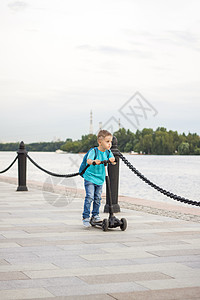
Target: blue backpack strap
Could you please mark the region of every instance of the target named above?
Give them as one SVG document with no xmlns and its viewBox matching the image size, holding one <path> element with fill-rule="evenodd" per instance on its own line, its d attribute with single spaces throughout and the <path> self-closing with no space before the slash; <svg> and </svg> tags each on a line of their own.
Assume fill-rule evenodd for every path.
<svg viewBox="0 0 200 300">
<path fill-rule="evenodd" d="M 107 160 L 109 160 L 109 156 L 111 151 L 110 150 L 106 150 L 107 154 Z"/>
<path fill-rule="evenodd" d="M 86 162 L 87 162 L 87 157 L 86 156 L 88 156 L 88 154 L 93 148 L 95 150 L 95 154 L 94 161 L 96 158 L 98 153 L 98 149 L 99 148 L 96 147 L 92 148 L 88 151 L 85 157 Z M 87 163 L 85 167 L 80 173 L 80 168 L 79 170 L 79 174 L 82 176 L 90 165 L 88 164 Z"/>
<path fill-rule="evenodd" d="M 98 153 L 98 149 L 99 148 L 95 147 L 94 146 L 95 154 L 94 161 L 97 157 Z"/>
</svg>

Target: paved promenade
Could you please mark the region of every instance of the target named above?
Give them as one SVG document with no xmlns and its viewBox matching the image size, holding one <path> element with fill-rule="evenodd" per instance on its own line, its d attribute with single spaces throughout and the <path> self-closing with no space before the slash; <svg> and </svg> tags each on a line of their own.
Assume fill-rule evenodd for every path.
<svg viewBox="0 0 200 300">
<path fill-rule="evenodd" d="M 185 300 L 200 299 L 200 223 L 178 219 L 131 209 L 124 205 L 117 217 L 125 217 L 128 222 L 128 229 L 123 232 L 118 228 L 104 232 L 99 228 L 93 228 L 86 229 L 82 227 L 81 215 L 83 203 L 83 197 L 68 197 L 36 189 L 30 187 L 28 192 L 16 192 L 16 185 L 0 181 L 0 299 L 58 299 L 125 300 L 129 299 L 144 300 L 180 299 Z M 200 208 L 193 208 L 193 212 L 199 214 Z M 103 218 L 107 217 L 107 214 L 100 213 Z"/>
</svg>

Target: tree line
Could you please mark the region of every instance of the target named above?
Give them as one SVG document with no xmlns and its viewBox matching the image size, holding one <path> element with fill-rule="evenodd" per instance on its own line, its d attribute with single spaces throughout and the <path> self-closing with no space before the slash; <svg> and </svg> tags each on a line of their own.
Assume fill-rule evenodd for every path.
<svg viewBox="0 0 200 300">
<path fill-rule="evenodd" d="M 65 142 L 66 141 L 61 141 L 57 142 L 41 142 L 35 143 L 25 144 L 26 150 L 32 152 L 32 151 L 43 152 L 54 152 L 62 146 Z M 21 143 L 0 143 L 0 151 L 17 151 L 19 148 L 19 144 Z"/>
<path fill-rule="evenodd" d="M 200 136 L 195 133 L 188 133 L 187 135 L 184 133 L 180 134 L 176 131 L 168 130 L 163 127 L 159 127 L 155 130 L 149 128 L 145 128 L 142 130 L 137 130 L 135 134 L 129 130 L 123 128 L 114 133 L 118 141 L 118 149 L 122 152 L 133 152 L 141 154 L 164 155 L 171 155 L 175 154 L 186 155 L 200 155 Z M 84 135 L 80 140 L 74 141 L 68 141 L 60 148 L 64 151 L 76 153 L 81 152 L 87 152 L 91 148 L 97 145 L 96 135 Z"/>
<path fill-rule="evenodd" d="M 118 149 L 122 152 L 133 152 L 141 154 L 164 155 L 172 155 L 176 154 L 181 155 L 200 155 L 200 136 L 196 133 L 188 133 L 187 135 L 184 133 L 180 134 L 176 131 L 168 130 L 163 127 L 159 127 L 155 130 L 148 128 L 144 128 L 142 131 L 138 130 L 134 133 L 129 130 L 122 128 L 114 133 L 118 141 Z M 45 142 L 26 144 L 27 151 L 42 151 L 53 152 L 59 149 L 69 153 L 74 153 L 87 152 L 91 147 L 98 146 L 97 141 L 97 136 L 92 134 L 88 135 L 84 135 L 78 140 L 72 140 L 71 138 L 67 138 L 66 141 L 52 142 Z M 17 151 L 19 147 L 19 143 L 9 143 L 5 144 L 0 144 L 0 151 Z"/>
<path fill-rule="evenodd" d="M 117 137 L 120 151 L 123 152 L 129 152 L 133 151 L 137 153 L 145 154 L 160 155 L 171 155 L 175 154 L 186 155 L 200 155 L 200 136 L 195 133 L 188 133 L 187 135 L 184 133 L 180 134 L 176 131 L 168 130 L 163 127 L 158 127 L 156 130 L 145 128 L 142 130 L 137 130 L 135 134 L 129 130 L 126 130 L 123 128 L 116 132 L 115 135 Z"/>
</svg>

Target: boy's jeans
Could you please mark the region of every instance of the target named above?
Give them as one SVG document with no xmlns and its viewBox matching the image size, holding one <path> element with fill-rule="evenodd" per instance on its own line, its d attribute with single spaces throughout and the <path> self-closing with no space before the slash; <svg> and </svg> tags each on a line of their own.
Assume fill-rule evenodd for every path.
<svg viewBox="0 0 200 300">
<path fill-rule="evenodd" d="M 92 216 L 95 216 L 99 214 L 99 210 L 101 203 L 102 185 L 97 185 L 89 181 L 85 180 L 84 181 L 85 188 L 86 192 L 86 195 L 84 204 L 83 219 L 89 218 L 90 216 L 90 209 L 92 201 L 93 201 L 93 205 Z"/>
</svg>

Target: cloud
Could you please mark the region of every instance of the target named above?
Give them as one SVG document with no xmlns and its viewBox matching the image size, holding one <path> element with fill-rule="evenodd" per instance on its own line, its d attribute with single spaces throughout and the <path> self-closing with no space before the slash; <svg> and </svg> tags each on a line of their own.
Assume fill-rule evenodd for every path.
<svg viewBox="0 0 200 300">
<path fill-rule="evenodd" d="M 198 52 L 198 48 L 200 37 L 200 35 L 193 32 L 191 32 L 187 30 L 164 30 L 160 33 L 159 30 L 155 32 L 145 31 L 137 31 L 130 29 L 126 29 L 122 31 L 130 40 L 129 42 L 133 45 L 138 46 L 144 46 L 162 44 L 160 43 L 167 45 L 180 46 L 189 47 L 197 50 Z"/>
<path fill-rule="evenodd" d="M 172 30 L 174 31 L 169 31 L 165 33 L 168 35 L 168 42 L 170 42 L 176 45 L 181 46 L 189 47 L 195 50 L 199 49 L 198 48 L 200 37 L 199 35 L 188 31 L 180 31 Z"/>
<path fill-rule="evenodd" d="M 9 2 L 8 6 L 10 9 L 16 12 L 21 11 L 27 8 L 28 6 L 28 4 L 26 2 L 22 1 L 14 1 L 10 3 Z"/>
<path fill-rule="evenodd" d="M 87 44 L 85 45 L 80 45 L 75 48 L 79 50 L 94 52 L 97 52 L 108 55 L 119 55 L 121 56 L 134 55 L 138 57 L 144 58 L 148 58 L 152 57 L 152 53 L 148 51 L 145 51 L 141 49 L 129 49 L 112 46 L 107 45 L 93 46 Z"/>
<path fill-rule="evenodd" d="M 176 39 L 190 43 L 194 43 L 198 41 L 198 40 L 197 36 L 193 33 L 186 31 L 177 31 L 173 30 L 175 31 L 169 31 L 169 33 L 171 33 L 175 38 L 176 36 Z"/>
</svg>

